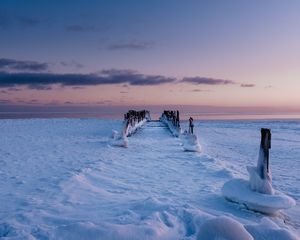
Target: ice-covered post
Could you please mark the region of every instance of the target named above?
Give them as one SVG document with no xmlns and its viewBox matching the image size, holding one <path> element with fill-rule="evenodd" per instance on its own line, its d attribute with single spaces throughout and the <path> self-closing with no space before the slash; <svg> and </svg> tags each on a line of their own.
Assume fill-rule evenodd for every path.
<svg viewBox="0 0 300 240">
<path fill-rule="evenodd" d="M 269 150 L 271 147 L 271 133 L 270 129 L 265 128 L 261 128 L 261 146 L 260 146 L 262 149 L 264 154 L 263 163 L 261 167 L 261 176 L 264 180 L 265 176 L 266 178 L 265 173 L 269 173 Z"/>
</svg>

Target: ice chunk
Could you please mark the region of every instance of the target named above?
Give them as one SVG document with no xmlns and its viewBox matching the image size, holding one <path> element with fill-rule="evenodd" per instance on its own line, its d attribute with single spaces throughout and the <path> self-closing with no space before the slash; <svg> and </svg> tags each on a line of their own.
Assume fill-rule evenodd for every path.
<svg viewBox="0 0 300 240">
<path fill-rule="evenodd" d="M 185 151 L 201 152 L 201 147 L 198 140 L 197 136 L 194 134 L 188 133 L 186 132 L 182 134 L 181 133 L 180 137 L 183 143 L 183 147 Z"/>
<path fill-rule="evenodd" d="M 262 179 L 259 175 L 256 167 L 254 167 L 248 166 L 247 169 L 249 173 L 249 182 L 251 190 L 259 192 L 265 194 L 274 194 L 274 190 L 272 186 L 272 184 L 270 178 L 266 178 Z"/>
<path fill-rule="evenodd" d="M 125 134 L 121 134 L 114 130 L 113 129 L 112 136 L 113 138 L 111 142 L 111 145 L 120 147 L 124 147 L 127 148 L 128 146 L 128 139 L 126 135 Z"/>
<path fill-rule="evenodd" d="M 197 238 L 198 239 L 200 240 L 204 239 L 217 240 L 221 239 L 228 240 L 253 240 L 253 238 L 249 233 L 244 227 L 242 224 L 231 218 L 224 216 L 220 216 L 222 217 L 216 217 L 206 221 L 199 227 L 199 232 Z"/>
<path fill-rule="evenodd" d="M 171 121 L 170 122 L 164 114 L 162 117 L 161 115 L 160 121 L 166 124 L 169 129 L 174 137 L 179 137 L 181 133 L 181 128 L 176 126 L 174 126 L 174 125 Z"/>
<path fill-rule="evenodd" d="M 113 139 L 111 145 L 116 146 L 123 147 L 127 148 L 129 142 L 127 137 L 133 134 L 134 133 L 146 123 L 148 121 L 145 119 L 141 121 L 136 123 L 132 126 L 126 122 L 124 122 L 123 127 L 122 133 L 117 132 L 119 131 L 113 130 L 112 131 L 112 137 Z"/>
<path fill-rule="evenodd" d="M 115 139 L 118 135 L 119 134 L 118 131 L 114 130 L 112 130 L 112 138 Z"/>
<path fill-rule="evenodd" d="M 224 184 L 222 189 L 222 193 L 224 197 L 234 202 L 239 202 L 237 203 L 245 204 L 249 209 L 269 214 L 275 214 L 278 210 L 290 208 L 296 204 L 295 200 L 288 196 L 276 190 L 273 195 L 258 193 L 260 192 L 252 191 L 247 180 L 239 179 L 232 179 Z"/>
<path fill-rule="evenodd" d="M 257 166 L 255 167 L 248 166 L 247 169 L 249 173 L 249 178 L 250 188 L 254 191 L 256 191 L 265 194 L 274 194 L 274 190 L 272 187 L 272 180 L 271 171 L 268 165 L 269 165 L 268 161 L 268 153 L 264 151 L 264 150 L 261 144 L 259 151 L 258 161 L 257 162 Z"/>
<path fill-rule="evenodd" d="M 272 186 L 272 182 L 271 171 L 269 165 L 269 150 L 271 147 L 271 134 L 270 129 L 261 128 L 261 139 L 257 164 L 257 166 L 255 167 L 248 166 L 247 169 L 249 173 L 249 182 L 245 180 L 241 179 L 235 179 L 231 180 L 223 185 L 222 192 L 224 197 L 232 201 L 244 204 L 250 209 L 264 213 L 270 214 L 274 214 L 281 209 L 286 209 L 291 207 L 296 204 L 295 200 L 280 192 L 274 190 Z"/>
<path fill-rule="evenodd" d="M 299 239 L 297 236 L 290 231 L 286 229 L 281 228 L 278 226 L 273 222 L 267 218 L 263 218 L 260 224 L 257 224 L 245 225 L 245 227 L 252 236 L 257 240 L 270 240 L 274 239 L 283 240 L 295 240 Z"/>
</svg>

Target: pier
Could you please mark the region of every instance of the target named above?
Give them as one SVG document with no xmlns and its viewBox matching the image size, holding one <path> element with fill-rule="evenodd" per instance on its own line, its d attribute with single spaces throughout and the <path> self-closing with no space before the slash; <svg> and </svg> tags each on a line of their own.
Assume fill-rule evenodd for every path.
<svg viewBox="0 0 300 240">
<path fill-rule="evenodd" d="M 124 119 L 123 136 L 128 137 L 135 133 L 144 123 L 151 120 L 150 113 L 148 110 L 144 110 L 138 111 L 134 110 L 130 110 L 125 114 L 124 115 Z"/>
<path fill-rule="evenodd" d="M 180 120 L 179 112 L 178 110 L 174 111 L 170 110 L 164 110 L 160 118 L 160 121 L 167 125 L 168 128 L 175 137 L 179 137 L 180 133 L 181 133 Z"/>
</svg>

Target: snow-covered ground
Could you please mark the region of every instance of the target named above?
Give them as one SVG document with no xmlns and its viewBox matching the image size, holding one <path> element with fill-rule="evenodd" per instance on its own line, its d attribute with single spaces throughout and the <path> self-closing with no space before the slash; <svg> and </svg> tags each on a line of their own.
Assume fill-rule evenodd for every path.
<svg viewBox="0 0 300 240">
<path fill-rule="evenodd" d="M 300 122 L 294 121 L 195 121 L 195 130 L 202 148 L 201 153 L 183 151 L 180 138 L 175 138 L 164 125 L 158 122 L 148 122 L 135 134 L 129 138 L 129 148 L 122 148 L 110 146 L 112 129 L 121 129 L 123 122 L 115 120 L 83 119 L 37 119 L 35 120 L 0 120 L 0 238 L 9 239 L 214 239 L 221 233 L 229 239 L 298 239 L 300 232 L 300 162 Z M 221 189 L 224 183 L 233 178 L 248 178 L 246 166 L 256 165 L 260 138 L 260 127 L 268 127 L 272 129 L 272 147 L 270 157 L 274 187 L 297 200 L 297 205 L 291 209 L 283 211 L 278 216 L 268 216 L 248 210 L 244 206 L 226 201 L 222 196 Z M 182 127 L 187 129 L 187 123 L 183 123 Z"/>
</svg>

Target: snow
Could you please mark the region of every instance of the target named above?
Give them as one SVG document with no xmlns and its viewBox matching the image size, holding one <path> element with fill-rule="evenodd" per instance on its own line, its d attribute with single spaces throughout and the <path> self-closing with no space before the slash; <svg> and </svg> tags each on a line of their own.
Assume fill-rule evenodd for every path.
<svg viewBox="0 0 300 240">
<path fill-rule="evenodd" d="M 183 134 L 180 134 L 180 137 L 183 143 L 183 149 L 186 151 L 196 152 L 200 152 L 201 151 L 201 147 L 199 143 L 198 138 L 195 134 L 191 134 L 191 133 L 184 132 Z"/>
<path fill-rule="evenodd" d="M 127 148 L 129 143 L 127 136 L 124 135 L 117 132 L 118 131 L 113 130 L 112 138 L 113 138 L 111 142 L 111 145 L 114 146 L 122 147 Z"/>
<path fill-rule="evenodd" d="M 276 214 L 279 210 L 283 209 L 287 209 L 292 207 L 296 205 L 295 200 L 279 191 L 276 191 L 272 186 L 271 167 L 268 171 L 266 166 L 264 166 L 264 151 L 261 145 L 259 151 L 257 163 L 256 167 L 251 166 L 247 166 L 247 170 L 249 174 L 249 181 L 241 179 L 236 179 L 230 180 L 223 185 L 222 189 L 222 193 L 228 200 L 243 204 L 244 204 L 250 209 L 264 213 L 271 214 Z"/>
<path fill-rule="evenodd" d="M 253 240 L 253 238 L 247 231 L 244 227 L 243 225 L 231 218 L 224 216 L 220 216 L 222 217 L 216 217 L 207 221 L 200 226 L 199 232 L 198 239 L 209 239 L 213 240 L 216 239 L 216 240 L 220 239 L 241 240 L 239 239 L 248 240 Z"/>
<path fill-rule="evenodd" d="M 163 115 L 160 117 L 160 121 L 166 125 L 173 135 L 173 136 L 178 137 L 180 136 L 181 132 L 181 128 L 179 127 L 174 126 L 174 125 L 171 120 L 170 122 L 165 115 Z"/>
<path fill-rule="evenodd" d="M 122 121 L 114 120 L 86 119 L 29 119 L 27 120 L 0 120 L 0 187 L 0 238 L 11 239 L 192 239 L 235 239 L 238 235 L 243 239 L 299 239 L 300 229 L 300 215 L 299 202 L 300 196 L 299 175 L 300 168 L 297 158 L 300 154 L 299 122 L 229 121 L 195 121 L 195 132 L 202 147 L 202 152 L 183 152 L 181 138 L 174 138 L 165 125 L 159 122 L 148 122 L 129 138 L 130 144 L 127 148 L 117 148 L 111 145 L 112 139 L 112 129 L 122 129 Z M 274 188 L 296 199 L 298 205 L 275 216 L 268 216 L 249 210 L 243 206 L 226 201 L 222 196 L 221 189 L 224 183 L 235 178 L 247 178 L 246 166 L 253 164 L 260 127 L 271 127 L 273 134 L 271 161 Z M 183 122 L 182 127 L 188 124 Z"/>
<path fill-rule="evenodd" d="M 232 201 L 244 204 L 250 209 L 264 213 L 271 214 L 275 214 L 278 210 L 290 208 L 296 205 L 295 200 L 279 191 L 275 191 L 274 194 L 264 194 L 251 190 L 250 186 L 248 181 L 241 179 L 234 179 L 225 183 L 222 190 L 223 195 L 228 199 Z"/>
<path fill-rule="evenodd" d="M 283 229 L 279 227 L 273 222 L 267 218 L 263 218 L 260 224 L 257 224 L 245 225 L 245 227 L 250 234 L 257 240 L 272 239 L 278 239 L 295 240 L 299 239 L 296 235 L 286 229 Z"/>
<path fill-rule="evenodd" d="M 249 174 L 249 178 L 250 188 L 254 191 L 256 191 L 265 194 L 274 194 L 274 190 L 272 186 L 272 178 L 271 169 L 270 167 L 268 172 L 267 169 L 264 165 L 264 151 L 262 147 L 260 147 L 258 156 L 257 165 L 256 167 L 251 166 L 247 166 L 247 170 Z M 263 171 L 263 176 L 265 176 L 264 178 L 260 177 Z"/>
<path fill-rule="evenodd" d="M 272 186 L 272 183 L 271 178 L 267 177 L 263 179 L 259 175 L 257 167 L 249 166 L 247 166 L 247 170 L 249 174 L 249 182 L 251 190 L 254 191 L 264 194 L 274 195 L 275 191 Z M 269 174 L 266 176 L 270 176 Z"/>
<path fill-rule="evenodd" d="M 122 128 L 119 132 L 115 130 L 112 130 L 112 138 L 111 145 L 114 146 L 123 147 L 127 148 L 129 143 L 128 138 L 128 136 L 130 136 L 133 134 L 144 125 L 147 121 L 148 120 L 144 119 L 139 122 L 135 122 L 133 126 L 129 125 L 126 125 L 126 122 L 123 122 Z"/>
<path fill-rule="evenodd" d="M 145 119 L 139 122 L 134 123 L 134 125 L 133 126 L 129 125 L 128 126 L 126 130 L 125 131 L 125 135 L 128 136 L 132 135 L 133 134 L 147 122 L 147 120 Z"/>
<path fill-rule="evenodd" d="M 173 135 L 173 136 L 178 137 L 181 139 L 184 151 L 196 152 L 200 152 L 201 151 L 201 147 L 196 134 L 189 133 L 186 129 L 184 132 L 181 128 L 181 127 L 174 126 L 174 125 L 170 119 L 169 121 L 165 115 L 163 115 L 160 117 L 160 121 L 165 124 L 170 131 Z"/>
</svg>

